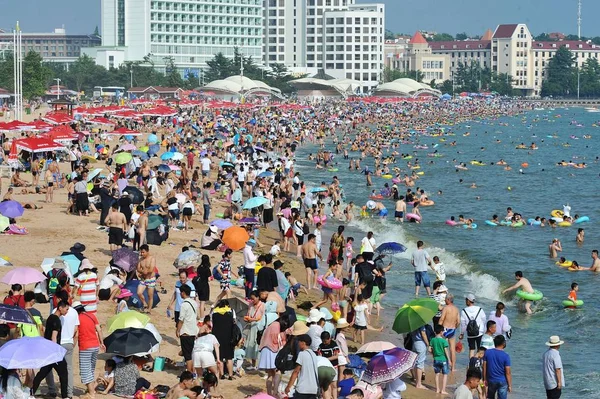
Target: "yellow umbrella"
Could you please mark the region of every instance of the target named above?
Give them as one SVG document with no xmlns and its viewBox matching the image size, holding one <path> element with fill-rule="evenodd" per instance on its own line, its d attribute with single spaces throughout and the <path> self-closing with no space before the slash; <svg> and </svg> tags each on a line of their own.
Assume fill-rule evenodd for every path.
<svg viewBox="0 0 600 399">
<path fill-rule="evenodd" d="M 150 317 L 146 315 L 132 310 L 122 312 L 112 317 L 107 321 L 107 325 L 109 334 L 118 329 L 129 328 L 144 328 L 149 321 Z"/>
<path fill-rule="evenodd" d="M 149 150 L 149 146 L 143 146 L 139 148 L 140 151 L 145 152 L 147 153 Z"/>
</svg>

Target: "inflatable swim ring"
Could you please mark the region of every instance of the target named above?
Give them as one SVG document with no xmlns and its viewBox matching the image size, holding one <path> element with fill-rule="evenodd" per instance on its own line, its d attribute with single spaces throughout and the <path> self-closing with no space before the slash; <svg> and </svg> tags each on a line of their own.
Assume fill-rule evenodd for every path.
<svg viewBox="0 0 600 399">
<path fill-rule="evenodd" d="M 570 227 L 572 224 L 570 222 L 562 221 L 563 222 L 559 222 L 558 225 L 560 227 Z"/>
<path fill-rule="evenodd" d="M 424 172 L 422 171 L 415 173 L 418 175 L 424 175 Z"/>
<path fill-rule="evenodd" d="M 472 165 L 481 166 L 485 166 L 486 164 L 482 162 L 476 161 L 470 161 L 471 166 Z"/>
<path fill-rule="evenodd" d="M 411 220 L 413 219 L 420 222 L 421 218 L 419 215 L 412 213 L 408 213 L 406 214 L 406 218 L 407 220 Z"/>
<path fill-rule="evenodd" d="M 514 224 L 511 224 L 511 227 L 517 228 L 525 226 L 523 225 L 525 224 L 521 221 Z"/>
<path fill-rule="evenodd" d="M 580 307 L 585 303 L 581 300 L 579 300 L 575 301 L 575 305 L 571 300 L 563 300 L 562 303 L 564 307 L 569 307 L 571 308 Z"/>
<path fill-rule="evenodd" d="M 382 178 L 387 179 L 391 179 L 393 176 L 390 174 L 385 174 L 381 176 Z"/>
<path fill-rule="evenodd" d="M 338 168 L 329 168 L 328 171 L 333 172 L 337 172 L 338 170 Z"/>
<path fill-rule="evenodd" d="M 463 228 L 468 229 L 475 229 L 477 228 L 477 224 L 473 223 L 472 222 L 470 226 L 466 224 L 463 224 Z"/>
<path fill-rule="evenodd" d="M 318 276 L 317 281 L 320 285 L 326 288 L 337 289 L 341 289 L 342 287 L 342 282 L 336 278 L 334 277 L 330 279 L 327 280 L 328 286 L 325 285 L 325 281 L 323 280 L 323 276 Z"/>
<path fill-rule="evenodd" d="M 296 317 L 297 321 L 301 321 L 306 322 L 307 317 L 303 315 L 299 314 L 296 314 Z"/>
<path fill-rule="evenodd" d="M 408 160 L 414 158 L 411 156 L 413 155 L 408 155 L 410 156 L 406 156 L 401 159 Z"/>
<path fill-rule="evenodd" d="M 445 223 L 446 224 L 452 226 L 456 226 L 457 224 L 457 222 L 449 219 L 450 220 L 446 220 Z"/>
<path fill-rule="evenodd" d="M 383 199 L 385 198 L 381 195 L 372 195 L 368 197 L 371 199 Z"/>
<path fill-rule="evenodd" d="M 568 261 L 562 262 L 563 263 L 557 261 L 556 264 L 557 265 L 563 267 L 571 267 L 572 265 L 572 261 L 566 260 Z"/>
<path fill-rule="evenodd" d="M 493 226 L 498 226 L 498 224 L 493 222 L 489 220 L 485 220 L 486 225 Z"/>
<path fill-rule="evenodd" d="M 541 225 L 541 221 L 536 221 L 535 219 L 531 218 L 527 220 L 527 224 L 530 225 L 535 226 L 539 226 Z"/>
<path fill-rule="evenodd" d="M 589 222 L 589 220 L 590 220 L 588 216 L 582 216 L 575 220 L 574 223 L 577 224 L 585 222 Z"/>
<path fill-rule="evenodd" d="M 534 290 L 534 292 L 533 293 L 529 293 L 525 292 L 520 289 L 516 290 L 516 294 L 519 298 L 532 301 L 538 301 L 542 299 L 543 298 L 543 294 L 542 292 L 538 290 Z"/>
<path fill-rule="evenodd" d="M 429 200 L 425 201 L 420 201 L 420 206 L 432 206 L 436 203 L 432 200 Z"/>
<path fill-rule="evenodd" d="M 563 218 L 564 216 L 564 212 L 561 210 L 552 210 L 550 214 L 551 214 L 552 217 Z"/>
<path fill-rule="evenodd" d="M 325 223 L 325 222 L 327 219 L 326 215 L 324 215 L 320 217 L 317 215 L 312 217 L 314 218 L 313 219 L 314 223 Z M 361 214 L 362 216 L 362 211 Z"/>
<path fill-rule="evenodd" d="M 414 166 L 410 167 L 411 170 L 417 170 L 421 168 L 421 166 L 419 165 Z"/>
<path fill-rule="evenodd" d="M 563 222 L 563 218 L 559 217 L 552 217 L 549 219 L 553 220 L 558 223 Z"/>
<path fill-rule="evenodd" d="M 398 178 L 393 178 L 392 181 L 392 183 L 399 183 L 402 181 Z"/>
</svg>

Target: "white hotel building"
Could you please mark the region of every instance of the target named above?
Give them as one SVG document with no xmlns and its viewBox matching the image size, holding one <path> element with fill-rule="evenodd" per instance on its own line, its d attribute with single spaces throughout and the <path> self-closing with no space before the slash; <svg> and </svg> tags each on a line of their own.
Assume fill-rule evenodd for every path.
<svg viewBox="0 0 600 399">
<path fill-rule="evenodd" d="M 116 67 L 126 61 L 141 61 L 148 54 L 158 68 L 165 65 L 164 57 L 173 57 L 176 65 L 182 71 L 189 71 L 195 73 L 220 51 L 226 56 L 232 56 L 236 46 L 245 56 L 251 56 L 259 62 L 262 58 L 264 30 L 263 0 L 101 0 L 101 8 L 102 46 L 84 50 L 87 54 L 96 58 L 96 62 L 108 68 L 112 66 Z"/>
</svg>

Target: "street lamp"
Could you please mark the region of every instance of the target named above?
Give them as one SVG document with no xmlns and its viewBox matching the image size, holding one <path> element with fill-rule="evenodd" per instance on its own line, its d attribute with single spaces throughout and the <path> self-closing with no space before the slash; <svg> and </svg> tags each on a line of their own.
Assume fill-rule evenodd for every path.
<svg viewBox="0 0 600 399">
<path fill-rule="evenodd" d="M 133 70 L 131 67 L 130 72 L 130 88 L 133 87 Z"/>
<path fill-rule="evenodd" d="M 60 83 L 61 79 L 59 78 L 54 78 L 53 80 L 57 81 L 57 99 L 61 98 L 60 97 Z"/>
</svg>

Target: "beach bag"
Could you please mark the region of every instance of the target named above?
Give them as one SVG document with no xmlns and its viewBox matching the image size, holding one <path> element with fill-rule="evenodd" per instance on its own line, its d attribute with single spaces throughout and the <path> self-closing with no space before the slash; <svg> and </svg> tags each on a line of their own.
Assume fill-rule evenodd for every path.
<svg viewBox="0 0 600 399">
<path fill-rule="evenodd" d="M 292 347 L 294 340 L 289 340 L 286 344 L 277 354 L 275 360 L 275 365 L 276 369 L 282 372 L 294 370 L 296 364 L 297 354 L 293 353 Z"/>
<path fill-rule="evenodd" d="M 153 390 L 141 389 L 134 394 L 133 398 L 136 399 L 159 399 L 159 397 Z"/>
<path fill-rule="evenodd" d="M 48 278 L 48 291 L 49 295 L 54 295 L 59 287 L 60 283 L 61 277 L 66 281 L 67 277 L 66 272 L 62 269 L 51 269 L 47 276 Z"/>
<path fill-rule="evenodd" d="M 218 271 L 218 265 L 214 267 L 212 273 L 213 279 L 218 280 L 216 281 L 221 281 L 223 278 L 222 274 Z"/>
<path fill-rule="evenodd" d="M 468 321 L 466 329 L 467 335 L 467 337 L 476 337 L 480 335 L 480 327 L 476 321 L 480 312 L 481 312 L 481 308 L 480 308 L 476 315 L 474 319 L 471 319 L 467 313 L 465 309 L 463 309 L 463 311 L 467 317 Z"/>
<path fill-rule="evenodd" d="M 302 228 L 304 235 L 308 235 L 310 233 L 310 229 L 307 223 L 304 223 Z"/>
</svg>

